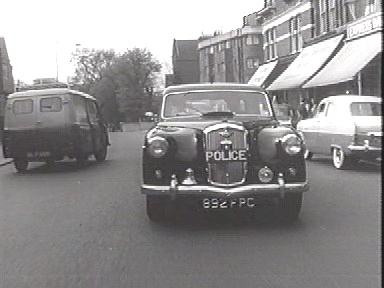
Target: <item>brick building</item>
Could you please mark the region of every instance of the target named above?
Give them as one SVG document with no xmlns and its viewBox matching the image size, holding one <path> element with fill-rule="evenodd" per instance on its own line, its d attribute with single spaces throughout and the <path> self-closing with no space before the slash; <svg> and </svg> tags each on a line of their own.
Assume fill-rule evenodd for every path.
<svg viewBox="0 0 384 288">
<path fill-rule="evenodd" d="M 12 66 L 11 66 L 6 47 L 5 39 L 2 37 L 0 37 L 0 133 L 1 135 L 1 130 L 3 126 L 3 122 L 5 102 L 6 96 L 14 92 L 14 82 L 12 74 Z"/>
<path fill-rule="evenodd" d="M 205 36 L 200 38 L 198 47 L 200 63 L 200 82 L 226 82 L 247 83 L 260 64 L 264 61 L 263 56 L 262 41 L 261 26 L 256 23 L 244 22 L 243 27 L 226 33 L 216 32 L 210 36 Z"/>
<path fill-rule="evenodd" d="M 198 40 L 178 40 L 174 39 L 173 43 L 172 60 L 173 70 L 173 74 L 169 74 L 166 78 L 166 86 L 173 84 L 178 84 L 199 83 L 199 61 L 197 49 L 198 49 Z"/>
</svg>

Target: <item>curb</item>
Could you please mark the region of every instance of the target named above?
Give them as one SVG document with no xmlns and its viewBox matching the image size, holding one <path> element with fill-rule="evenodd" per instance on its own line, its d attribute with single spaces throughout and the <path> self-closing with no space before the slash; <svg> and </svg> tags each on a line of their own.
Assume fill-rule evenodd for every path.
<svg viewBox="0 0 384 288">
<path fill-rule="evenodd" d="M 12 160 L 7 160 L 4 162 L 0 163 L 0 167 L 2 167 L 12 163 L 14 161 Z"/>
</svg>

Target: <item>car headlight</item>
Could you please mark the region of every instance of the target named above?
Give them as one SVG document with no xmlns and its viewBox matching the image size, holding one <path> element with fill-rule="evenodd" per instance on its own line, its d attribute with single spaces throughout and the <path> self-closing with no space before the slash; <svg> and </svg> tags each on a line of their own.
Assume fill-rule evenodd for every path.
<svg viewBox="0 0 384 288">
<path fill-rule="evenodd" d="M 164 138 L 159 136 L 154 136 L 156 137 L 153 137 L 148 140 L 148 144 L 147 148 L 149 153 L 152 157 L 158 158 L 162 157 L 167 153 L 169 146 L 169 145 L 168 141 Z"/>
<path fill-rule="evenodd" d="M 300 152 L 302 148 L 302 141 L 297 135 L 293 134 L 288 134 L 283 137 L 282 136 L 281 143 L 282 147 L 285 152 L 290 155 L 294 155 Z"/>
</svg>

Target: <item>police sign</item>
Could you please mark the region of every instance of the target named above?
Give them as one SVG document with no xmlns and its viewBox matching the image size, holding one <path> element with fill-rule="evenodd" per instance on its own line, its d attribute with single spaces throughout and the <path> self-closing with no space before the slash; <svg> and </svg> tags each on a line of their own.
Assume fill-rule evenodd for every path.
<svg viewBox="0 0 384 288">
<path fill-rule="evenodd" d="M 207 162 L 216 161 L 246 161 L 247 159 L 247 150 L 243 149 L 244 150 L 234 150 L 214 151 L 206 151 L 206 160 Z"/>
</svg>

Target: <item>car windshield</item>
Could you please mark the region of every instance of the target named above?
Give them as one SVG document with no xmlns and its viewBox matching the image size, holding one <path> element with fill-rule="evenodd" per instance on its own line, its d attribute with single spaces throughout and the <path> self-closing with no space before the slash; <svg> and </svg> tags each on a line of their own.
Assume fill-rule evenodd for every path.
<svg viewBox="0 0 384 288">
<path fill-rule="evenodd" d="M 235 115 L 250 116 L 271 116 L 272 114 L 268 105 L 267 98 L 265 95 L 259 92 L 247 91 L 192 91 L 192 92 L 168 94 L 164 97 L 163 112 L 163 116 L 166 117 L 193 116 L 204 115 L 213 112 L 230 112 Z"/>
<path fill-rule="evenodd" d="M 355 103 L 351 103 L 351 115 L 354 116 L 381 116 L 382 114 L 381 107 L 381 103 L 375 102 L 353 102 Z"/>
</svg>

